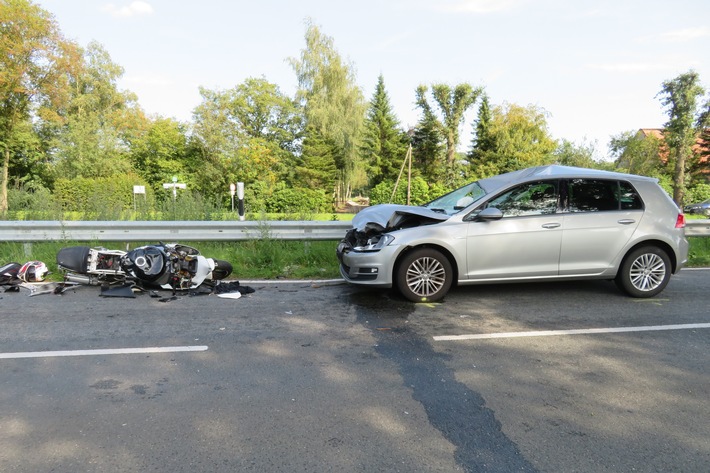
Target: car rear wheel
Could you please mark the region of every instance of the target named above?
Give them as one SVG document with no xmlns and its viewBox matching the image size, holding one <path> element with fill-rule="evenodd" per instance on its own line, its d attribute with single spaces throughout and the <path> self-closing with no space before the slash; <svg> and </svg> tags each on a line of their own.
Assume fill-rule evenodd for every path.
<svg viewBox="0 0 710 473">
<path fill-rule="evenodd" d="M 628 254 L 622 264 L 616 279 L 617 285 L 630 296 L 640 298 L 653 297 L 662 291 L 668 284 L 671 274 L 671 266 L 670 259 L 665 251 L 655 246 L 646 246 L 637 249 Z"/>
<path fill-rule="evenodd" d="M 453 279 L 453 269 L 449 260 L 439 251 L 429 248 L 419 248 L 404 256 L 398 267 L 396 275 L 396 286 L 403 296 L 409 300 L 416 302 L 432 302 L 440 300 L 450 289 Z"/>
</svg>

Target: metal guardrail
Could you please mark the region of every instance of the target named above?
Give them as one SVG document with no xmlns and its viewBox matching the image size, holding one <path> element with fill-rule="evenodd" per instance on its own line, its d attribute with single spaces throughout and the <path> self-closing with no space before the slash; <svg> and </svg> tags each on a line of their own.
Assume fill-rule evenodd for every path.
<svg viewBox="0 0 710 473">
<path fill-rule="evenodd" d="M 704 220 L 690 220 L 686 221 L 685 232 L 686 236 L 710 237 L 710 220 L 706 219 Z"/>
<path fill-rule="evenodd" d="M 340 240 L 351 226 L 351 221 L 270 221 L 264 222 L 242 221 L 128 221 L 124 222 L 108 221 L 0 221 L 0 241 L 30 242 L 53 241 L 119 241 L 123 242 L 142 241 L 241 241 L 268 238 L 287 240 Z M 686 236 L 710 237 L 710 220 L 689 220 L 686 225 Z"/>
<path fill-rule="evenodd" d="M 243 221 L 0 221 L 0 241 L 32 242 L 51 241 L 119 241 L 123 242 L 146 241 L 239 241 L 269 238 L 285 240 L 340 240 L 351 226 L 350 221 L 269 221 L 265 222 Z"/>
</svg>

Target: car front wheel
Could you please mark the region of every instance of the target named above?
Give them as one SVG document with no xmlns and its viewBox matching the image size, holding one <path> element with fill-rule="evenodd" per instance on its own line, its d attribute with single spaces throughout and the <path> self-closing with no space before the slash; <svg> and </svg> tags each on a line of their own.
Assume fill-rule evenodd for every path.
<svg viewBox="0 0 710 473">
<path fill-rule="evenodd" d="M 624 260 L 616 279 L 618 286 L 630 296 L 640 298 L 652 297 L 660 293 L 668 284 L 671 274 L 671 266 L 670 259 L 665 251 L 655 246 L 645 246 L 637 249 L 628 254 Z"/>
<path fill-rule="evenodd" d="M 429 248 L 419 248 L 404 256 L 398 267 L 396 275 L 396 285 L 403 296 L 409 300 L 416 302 L 432 302 L 440 300 L 449 290 L 453 281 L 453 269 L 451 263 L 440 251 Z"/>
</svg>

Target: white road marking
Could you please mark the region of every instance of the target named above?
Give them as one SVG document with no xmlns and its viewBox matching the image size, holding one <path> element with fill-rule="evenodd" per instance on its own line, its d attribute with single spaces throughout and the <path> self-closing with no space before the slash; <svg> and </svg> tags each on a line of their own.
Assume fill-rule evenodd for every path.
<svg viewBox="0 0 710 473">
<path fill-rule="evenodd" d="M 13 353 L 0 353 L 0 359 L 36 358 L 53 357 L 84 356 L 109 355 L 132 354 L 161 353 L 184 352 L 206 351 L 208 346 L 174 346 L 172 347 L 157 347 L 135 348 L 99 349 L 82 350 L 60 351 L 19 352 Z"/>
<path fill-rule="evenodd" d="M 479 334 L 436 336 L 433 337 L 435 341 L 481 340 L 486 339 L 512 338 L 575 335 L 610 333 L 635 332 L 673 330 L 681 330 L 710 328 L 710 323 L 698 323 L 696 324 L 666 325 L 610 328 L 583 329 L 561 330 L 530 331 L 526 332 L 507 332 L 501 333 Z"/>
</svg>

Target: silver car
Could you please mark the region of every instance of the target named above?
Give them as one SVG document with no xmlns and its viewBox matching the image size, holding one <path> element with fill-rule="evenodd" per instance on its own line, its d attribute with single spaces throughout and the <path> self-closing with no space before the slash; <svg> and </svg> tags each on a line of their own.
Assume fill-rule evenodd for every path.
<svg viewBox="0 0 710 473">
<path fill-rule="evenodd" d="M 366 208 L 355 216 L 352 227 L 337 247 L 341 275 L 350 283 L 375 287 L 395 287 L 408 299 L 415 302 L 440 300 L 453 285 L 533 281 L 594 279 L 615 280 L 621 290 L 633 297 L 652 297 L 661 292 L 687 261 L 688 245 L 684 230 L 685 216 L 654 178 L 582 168 L 548 165 L 508 173 L 476 181 L 420 207 L 386 204 Z"/>
</svg>

